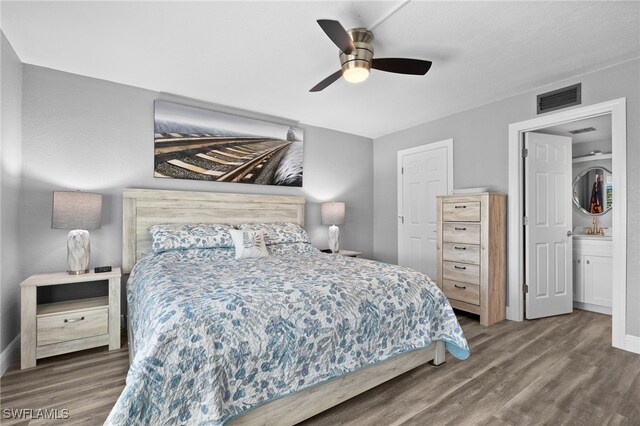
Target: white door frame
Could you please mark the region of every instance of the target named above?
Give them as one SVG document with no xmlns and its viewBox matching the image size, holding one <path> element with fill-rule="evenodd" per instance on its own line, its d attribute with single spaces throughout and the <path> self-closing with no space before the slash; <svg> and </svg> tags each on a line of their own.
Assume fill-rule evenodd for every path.
<svg viewBox="0 0 640 426">
<path fill-rule="evenodd" d="M 626 350 L 626 230 L 627 226 L 626 219 L 627 208 L 626 191 L 627 176 L 626 171 L 626 97 L 614 100 L 539 117 L 509 125 L 509 136 L 508 157 L 509 161 L 508 210 L 508 241 L 510 261 L 508 263 L 508 287 L 509 295 L 506 315 L 508 320 L 523 321 L 524 303 L 522 283 L 524 282 L 523 255 L 523 170 L 522 153 L 524 133 L 560 124 L 597 116 L 610 114 L 612 121 L 612 159 L 614 198 L 614 206 L 612 214 L 613 240 L 612 319 L 612 346 Z"/>
<path fill-rule="evenodd" d="M 398 151 L 397 156 L 397 221 L 398 232 L 397 247 L 398 253 L 400 253 L 400 248 L 402 232 L 402 222 L 399 218 L 405 214 L 402 210 L 403 202 L 402 177 L 401 169 L 402 169 L 402 156 L 443 148 L 446 148 L 447 156 L 447 191 L 450 195 L 453 191 L 453 139 L 448 139 L 446 140 L 440 141 Z"/>
</svg>

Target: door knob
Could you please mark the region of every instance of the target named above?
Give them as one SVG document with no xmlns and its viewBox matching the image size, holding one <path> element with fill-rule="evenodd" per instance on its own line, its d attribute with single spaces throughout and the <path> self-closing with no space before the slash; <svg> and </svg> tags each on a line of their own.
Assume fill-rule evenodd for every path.
<svg viewBox="0 0 640 426">
<path fill-rule="evenodd" d="M 567 231 L 567 237 L 571 237 L 573 234 L 573 232 L 571 231 Z"/>
</svg>

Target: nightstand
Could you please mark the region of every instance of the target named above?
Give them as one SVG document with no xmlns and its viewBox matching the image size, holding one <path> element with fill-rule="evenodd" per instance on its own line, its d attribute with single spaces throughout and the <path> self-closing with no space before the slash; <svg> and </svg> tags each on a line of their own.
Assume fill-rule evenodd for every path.
<svg viewBox="0 0 640 426">
<path fill-rule="evenodd" d="M 361 256 L 362 254 L 361 252 L 345 250 L 339 250 L 338 253 L 334 253 L 336 254 L 348 257 L 352 257 L 357 258 Z M 330 249 L 323 249 L 322 252 L 330 254 L 333 254 Z"/>
<path fill-rule="evenodd" d="M 35 367 L 37 359 L 100 346 L 109 345 L 109 350 L 120 349 L 120 302 L 121 268 L 113 268 L 112 272 L 98 273 L 91 272 L 79 275 L 70 275 L 65 272 L 32 275 L 21 283 L 21 369 Z M 37 303 L 37 287 L 79 283 L 108 280 L 109 295 L 105 296 L 42 304 Z"/>
</svg>

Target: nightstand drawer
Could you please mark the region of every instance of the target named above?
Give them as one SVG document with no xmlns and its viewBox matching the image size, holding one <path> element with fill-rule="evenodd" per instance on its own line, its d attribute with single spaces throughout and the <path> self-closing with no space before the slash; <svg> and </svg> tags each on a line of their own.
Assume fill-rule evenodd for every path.
<svg viewBox="0 0 640 426">
<path fill-rule="evenodd" d="M 442 216 L 444 222 L 480 222 L 480 202 L 471 201 L 471 202 L 442 203 Z"/>
<path fill-rule="evenodd" d="M 443 243 L 443 248 L 442 252 L 443 260 L 450 261 L 474 264 L 480 264 L 480 245 L 474 245 L 458 243 Z"/>
<path fill-rule="evenodd" d="M 450 243 L 480 244 L 480 224 L 460 223 L 443 223 L 442 226 L 443 234 L 442 236 L 443 242 Z"/>
<path fill-rule="evenodd" d="M 480 281 L 480 267 L 477 265 L 473 265 L 447 261 L 443 261 L 443 278 L 455 281 L 474 284 L 478 285 Z"/>
<path fill-rule="evenodd" d="M 480 305 L 479 285 L 446 280 L 443 281 L 443 290 L 448 299 L 457 300 L 476 305 Z"/>
<path fill-rule="evenodd" d="M 37 346 L 47 345 L 67 341 L 106 334 L 109 334 L 108 319 L 109 315 L 107 306 L 99 308 L 73 311 L 41 316 L 37 317 Z"/>
</svg>

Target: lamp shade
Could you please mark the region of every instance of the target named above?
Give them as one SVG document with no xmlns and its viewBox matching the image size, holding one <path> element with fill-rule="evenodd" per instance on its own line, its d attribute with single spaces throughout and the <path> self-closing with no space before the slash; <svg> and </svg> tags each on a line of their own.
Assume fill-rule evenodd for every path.
<svg viewBox="0 0 640 426">
<path fill-rule="evenodd" d="M 101 228 L 102 194 L 74 191 L 53 191 L 52 224 L 52 229 L 61 229 L 72 230 L 77 229 L 88 230 L 97 229 Z"/>
<path fill-rule="evenodd" d="M 325 202 L 327 203 L 322 203 L 321 208 L 322 224 L 327 225 L 343 225 L 345 222 L 345 202 Z"/>
</svg>

